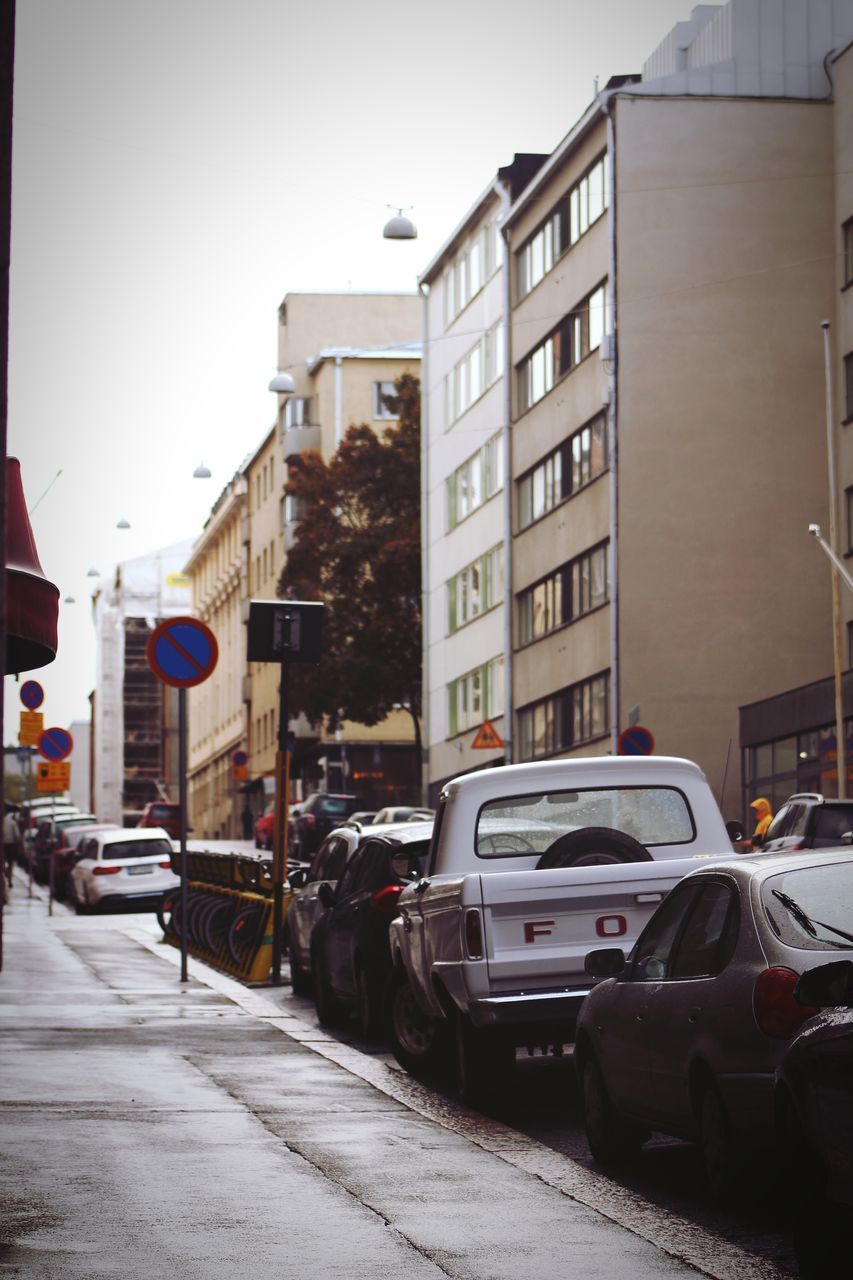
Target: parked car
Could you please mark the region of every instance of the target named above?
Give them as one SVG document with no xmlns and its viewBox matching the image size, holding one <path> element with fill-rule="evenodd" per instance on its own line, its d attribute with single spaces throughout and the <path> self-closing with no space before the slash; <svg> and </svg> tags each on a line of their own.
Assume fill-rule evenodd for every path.
<svg viewBox="0 0 853 1280">
<path fill-rule="evenodd" d="M 377 811 L 362 810 L 358 810 L 351 814 L 347 820 L 345 825 L 356 825 L 362 828 L 373 823 Z"/>
<path fill-rule="evenodd" d="M 364 808 L 364 798 L 355 794 L 314 792 L 310 794 L 302 804 L 300 812 L 291 818 L 289 826 L 289 853 L 294 858 L 308 861 L 329 832 L 343 823 L 353 812 Z"/>
<path fill-rule="evenodd" d="M 420 821 L 433 819 L 436 812 L 432 809 L 413 806 L 388 806 L 379 810 L 373 817 L 373 825 L 379 825 L 389 823 L 397 823 L 407 821 Z"/>
<path fill-rule="evenodd" d="M 146 804 L 138 824 L 138 828 L 162 828 L 174 839 L 180 839 L 180 804 L 159 800 Z"/>
<path fill-rule="evenodd" d="M 675 886 L 642 931 L 627 961 L 622 951 L 612 947 L 587 954 L 587 972 L 602 979 L 586 997 L 578 1018 L 575 1060 L 582 1091 L 584 1121 L 593 1158 L 605 1166 L 635 1154 L 652 1130 L 699 1142 L 710 1192 L 722 1200 L 734 1184 L 741 1154 L 770 1145 L 774 1130 L 774 1072 L 785 1046 L 811 1012 L 793 998 L 800 974 L 853 947 L 849 926 L 853 915 L 853 849 L 792 854 L 759 854 L 694 871 Z"/>
<path fill-rule="evenodd" d="M 105 903 L 136 901 L 156 907 L 165 893 L 179 885 L 179 877 L 171 870 L 172 841 L 165 829 L 134 827 L 101 832 L 80 840 L 77 860 L 70 874 L 70 896 L 79 912 L 99 907 Z"/>
<path fill-rule="evenodd" d="M 309 994 L 314 990 L 311 969 L 311 934 L 322 910 L 318 896 L 320 884 L 326 882 L 334 889 L 348 861 L 367 836 L 356 827 L 345 825 L 329 833 L 315 853 L 308 867 L 289 872 L 289 883 L 295 894 L 289 905 L 285 921 L 285 941 L 289 956 L 292 990 L 298 994 Z"/>
<path fill-rule="evenodd" d="M 321 1023 L 331 1024 L 356 1010 L 362 1035 L 366 1038 L 376 1038 L 384 1027 L 388 994 L 393 973 L 388 935 L 389 922 L 397 914 L 399 897 L 406 886 L 421 878 L 425 871 L 432 831 L 432 823 L 404 824 L 385 834 L 370 833 L 350 859 L 334 889 L 326 880 L 318 885 L 317 895 L 323 911 L 311 933 L 311 959 L 316 1007 Z"/>
<path fill-rule="evenodd" d="M 853 801 L 826 798 L 818 793 L 793 794 L 779 810 L 766 832 L 762 847 L 766 852 L 786 851 L 826 847 L 839 847 L 849 832 L 853 842 Z"/>
<path fill-rule="evenodd" d="M 838 960 L 811 969 L 800 978 L 794 992 L 795 1000 L 820 1011 L 803 1025 L 786 1049 L 776 1068 L 775 1120 L 784 1185 L 788 1194 L 796 1255 L 802 1276 L 821 1278 L 837 1273 L 839 1258 L 846 1256 L 853 1199 L 853 960 Z M 853 934 L 848 930 L 845 935 L 848 946 L 853 942 Z"/>
<path fill-rule="evenodd" d="M 116 823 L 100 823 L 92 820 L 66 826 L 62 833 L 59 845 L 54 854 L 54 895 L 60 900 L 64 900 L 69 896 L 70 886 L 70 873 L 77 860 L 77 851 L 80 841 L 86 837 L 104 831 L 120 829 Z"/>
<path fill-rule="evenodd" d="M 272 850 L 275 812 L 275 802 L 268 804 L 263 813 L 256 820 L 254 826 L 254 843 L 256 848 L 264 850 Z"/>
<path fill-rule="evenodd" d="M 40 817 L 31 845 L 31 853 L 34 878 L 41 883 L 47 883 L 49 879 L 51 860 L 62 843 L 65 830 L 76 825 L 83 825 L 88 822 L 96 820 L 93 814 L 84 814 L 78 811 L 67 811 L 53 818 Z"/>
</svg>

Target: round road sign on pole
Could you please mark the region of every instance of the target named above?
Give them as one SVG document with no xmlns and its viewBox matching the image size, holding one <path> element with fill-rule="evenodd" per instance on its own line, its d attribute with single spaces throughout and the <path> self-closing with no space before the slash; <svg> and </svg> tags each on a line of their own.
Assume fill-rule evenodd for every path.
<svg viewBox="0 0 853 1280">
<path fill-rule="evenodd" d="M 232 755 L 232 762 L 235 767 L 239 767 L 247 765 L 248 761 L 248 755 L 246 751 L 238 748 Z"/>
<path fill-rule="evenodd" d="M 654 737 L 649 730 L 639 725 L 634 725 L 622 731 L 618 738 L 618 753 L 624 755 L 651 755 L 654 750 Z"/>
<path fill-rule="evenodd" d="M 162 622 L 152 632 L 147 643 L 147 656 L 148 662 L 155 675 L 163 682 L 173 687 L 186 688 L 198 685 L 208 678 L 216 666 L 218 657 L 218 646 L 214 634 L 206 624 L 192 617 L 176 617 Z"/>
<path fill-rule="evenodd" d="M 28 710 L 32 711 L 36 710 L 42 705 L 44 698 L 44 692 L 40 683 L 34 680 L 26 680 L 20 690 L 20 699 L 22 703 Z"/>
<path fill-rule="evenodd" d="M 63 728 L 53 727 L 42 732 L 38 741 L 38 749 L 43 758 L 49 761 L 56 762 L 65 760 L 71 753 L 73 749 L 73 739 L 71 734 Z"/>
</svg>

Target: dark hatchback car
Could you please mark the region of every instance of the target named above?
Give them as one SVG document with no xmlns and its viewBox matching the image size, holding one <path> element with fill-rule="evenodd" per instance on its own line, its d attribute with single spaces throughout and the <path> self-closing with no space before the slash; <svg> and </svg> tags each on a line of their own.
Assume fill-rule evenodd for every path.
<svg viewBox="0 0 853 1280">
<path fill-rule="evenodd" d="M 844 838 L 847 833 L 853 833 L 853 800 L 828 799 L 818 793 L 799 793 L 791 796 L 779 810 L 766 832 L 762 847 L 765 852 L 797 851 L 801 849 L 836 847 L 848 842 Z"/>
<path fill-rule="evenodd" d="M 422 877 L 427 862 L 433 823 L 410 823 L 386 835 L 370 835 L 350 859 L 335 889 L 323 881 L 317 892 L 324 911 L 312 932 L 311 951 L 317 1011 L 320 1021 L 330 1026 L 356 1010 L 362 1035 L 369 1040 L 381 1035 L 384 1025 L 388 991 L 393 973 L 388 936 L 390 920 L 397 914 L 399 897 L 405 887 Z"/>
<path fill-rule="evenodd" d="M 365 808 L 364 797 L 355 794 L 314 792 L 302 803 L 301 810 L 289 823 L 289 837 L 290 855 L 295 859 L 307 861 L 319 847 L 326 835 L 335 828 L 342 825 L 352 813 Z"/>
<path fill-rule="evenodd" d="M 162 801 L 156 801 L 147 804 L 137 825 L 143 828 L 161 827 L 174 839 L 180 839 L 180 804 Z"/>
<path fill-rule="evenodd" d="M 840 959 L 812 969 L 801 976 L 793 995 L 801 1004 L 821 1011 L 807 1021 L 789 1044 L 776 1069 L 776 1127 L 793 1232 L 795 1251 L 802 1276 L 816 1278 L 838 1274 L 839 1260 L 849 1252 L 849 1224 L 853 1207 L 853 961 Z"/>
</svg>

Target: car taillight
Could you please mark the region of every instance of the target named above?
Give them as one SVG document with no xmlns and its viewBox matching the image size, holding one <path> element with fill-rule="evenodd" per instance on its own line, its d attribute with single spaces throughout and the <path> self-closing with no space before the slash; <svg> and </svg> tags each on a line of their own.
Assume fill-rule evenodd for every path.
<svg viewBox="0 0 853 1280">
<path fill-rule="evenodd" d="M 481 914 L 477 908 L 469 908 L 465 914 L 464 926 L 465 934 L 465 945 L 468 958 L 473 959 L 482 959 L 484 954 Z"/>
<path fill-rule="evenodd" d="M 797 984 L 799 975 L 787 968 L 775 967 L 763 971 L 756 980 L 753 995 L 753 1010 L 759 1029 L 772 1038 L 787 1039 L 794 1035 L 803 1022 L 819 1011 L 816 1007 L 801 1004 L 794 999 L 794 990 Z"/>
<path fill-rule="evenodd" d="M 171 869 L 171 860 L 160 861 L 159 866 L 164 869 Z"/>
<path fill-rule="evenodd" d="M 115 866 L 98 865 L 93 870 L 93 875 L 108 875 L 120 872 L 122 869 L 121 865 Z"/>
<path fill-rule="evenodd" d="M 374 909 L 383 914 L 395 915 L 397 911 L 398 899 L 405 886 L 396 884 L 384 886 L 371 897 L 371 904 Z"/>
<path fill-rule="evenodd" d="M 310 828 L 314 827 L 316 824 L 316 819 L 314 814 L 310 813 L 302 815 L 305 825 Z"/>
</svg>

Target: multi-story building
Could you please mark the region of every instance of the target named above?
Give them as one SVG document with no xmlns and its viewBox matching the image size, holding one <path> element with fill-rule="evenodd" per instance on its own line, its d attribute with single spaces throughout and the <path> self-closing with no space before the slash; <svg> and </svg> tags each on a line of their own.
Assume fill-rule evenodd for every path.
<svg viewBox="0 0 853 1280">
<path fill-rule="evenodd" d="M 188 798 L 189 824 L 195 837 L 236 838 L 242 834 L 240 815 L 245 803 L 238 790 L 241 773 L 235 770 L 234 753 L 247 748 L 249 736 L 244 699 L 245 641 L 243 626 L 243 604 L 248 592 L 248 568 L 244 538 L 247 501 L 247 478 L 242 470 L 237 472 L 217 499 L 184 569 L 192 581 L 192 613 L 208 625 L 217 639 L 218 663 L 207 680 L 189 690 Z"/>
<path fill-rule="evenodd" d="M 827 496 L 822 319 L 835 314 L 840 230 L 836 173 L 843 172 L 850 114 L 833 89 L 853 32 L 853 6 L 820 0 L 810 4 L 733 0 L 725 5 L 701 5 L 660 44 L 639 75 L 613 79 L 509 207 L 501 223 L 510 265 L 506 295 L 509 450 L 503 454 L 512 511 L 503 588 L 510 638 L 504 652 L 515 719 L 504 733 L 512 760 L 618 751 L 621 731 L 638 721 L 652 732 L 656 751 L 699 760 L 731 817 L 743 809 L 738 766 L 738 706 L 823 676 L 832 662 L 828 576 L 806 531 L 811 520 L 825 523 Z M 442 344 L 451 342 L 453 305 L 445 305 L 445 322 L 428 333 L 428 442 L 443 441 L 429 485 L 445 483 L 449 509 L 429 535 L 430 779 L 433 789 L 450 774 L 448 742 L 465 768 L 476 723 L 452 721 L 460 697 L 453 635 L 441 639 L 439 578 L 454 514 L 452 498 L 470 424 L 478 445 L 501 431 L 501 390 L 459 405 L 433 374 Z M 456 550 L 445 577 L 449 600 L 454 576 L 485 552 L 473 511 L 487 499 L 483 469 L 462 477 L 472 544 Z M 456 280 L 445 274 L 430 290 L 430 315 L 437 317 Z M 470 310 L 470 349 L 495 321 Z M 479 713 L 490 710 L 481 675 Z"/>
<path fill-rule="evenodd" d="M 101 581 L 93 594 L 93 615 L 96 632 L 96 688 L 93 700 L 92 796 L 94 812 L 103 820 L 134 826 L 148 802 L 161 798 L 178 799 L 177 691 L 159 682 L 148 664 L 146 654 L 149 635 L 158 622 L 190 612 L 190 582 L 182 571 L 193 544 L 187 540 L 151 554 L 120 563 L 110 579 Z"/>
</svg>

